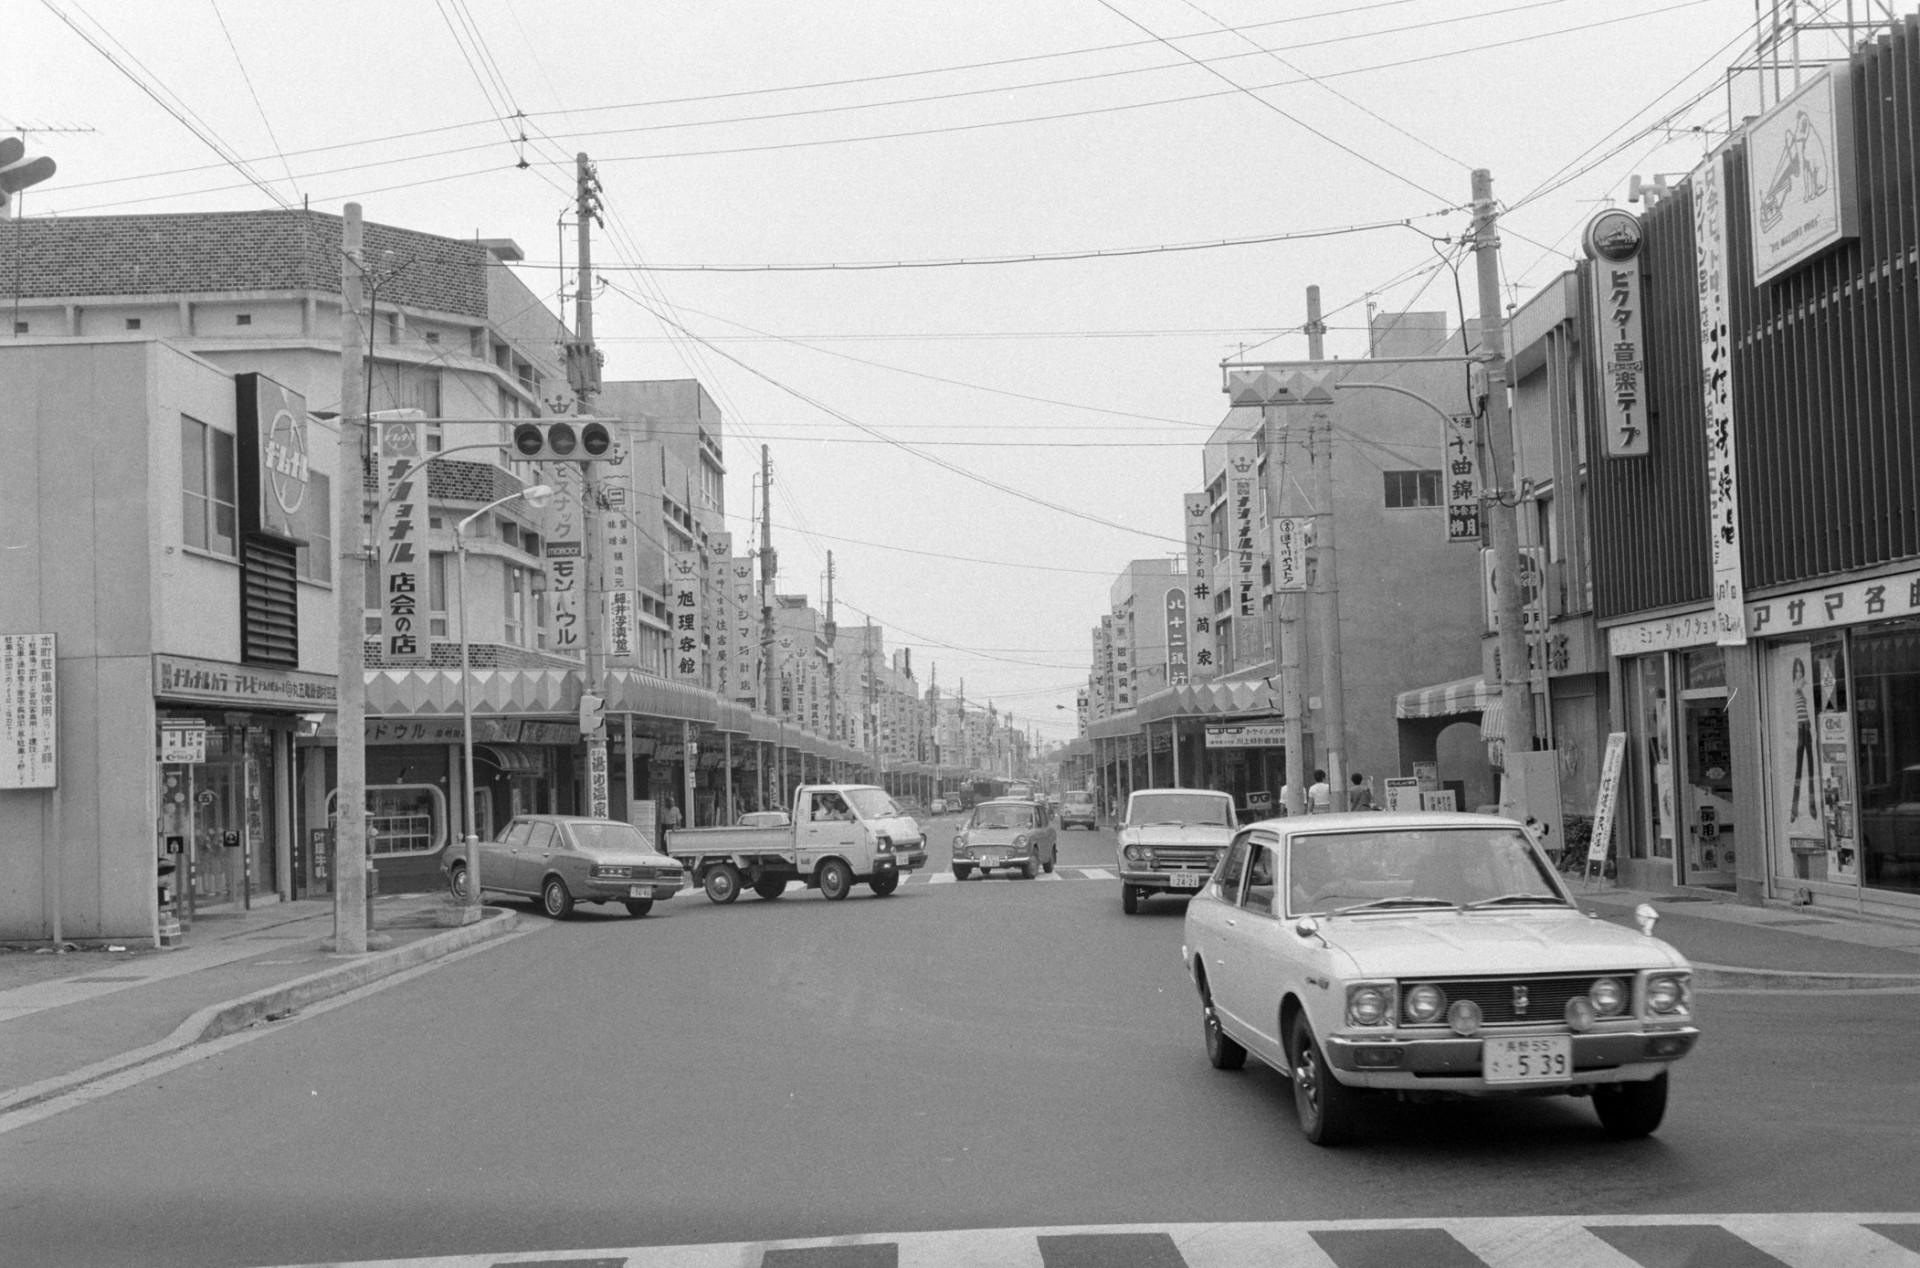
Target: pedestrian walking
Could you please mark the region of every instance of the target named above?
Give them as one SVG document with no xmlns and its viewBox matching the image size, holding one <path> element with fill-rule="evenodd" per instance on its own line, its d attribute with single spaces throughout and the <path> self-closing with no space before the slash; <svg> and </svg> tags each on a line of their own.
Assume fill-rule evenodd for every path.
<svg viewBox="0 0 1920 1268">
<path fill-rule="evenodd" d="M 1353 811 L 1370 811 L 1376 808 L 1371 785 L 1363 774 L 1356 772 L 1351 775 L 1348 796 L 1348 810 Z"/>
<path fill-rule="evenodd" d="M 1314 782 L 1307 789 L 1307 813 L 1326 813 L 1330 811 L 1331 791 L 1324 769 L 1315 769 L 1313 773 Z"/>
<path fill-rule="evenodd" d="M 677 829 L 681 824 L 682 820 L 681 812 L 676 802 L 668 798 L 664 803 L 660 815 L 660 821 L 667 830 Z"/>
</svg>

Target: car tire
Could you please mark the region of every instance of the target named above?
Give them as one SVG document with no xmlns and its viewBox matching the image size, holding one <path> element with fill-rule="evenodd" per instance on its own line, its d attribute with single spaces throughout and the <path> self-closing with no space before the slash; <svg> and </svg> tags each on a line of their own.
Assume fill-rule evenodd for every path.
<svg viewBox="0 0 1920 1268">
<path fill-rule="evenodd" d="M 780 899 L 784 894 L 787 887 L 787 881 L 785 877 L 777 878 L 764 878 L 757 880 L 753 883 L 753 890 L 760 899 L 770 901 Z"/>
<path fill-rule="evenodd" d="M 818 884 L 823 897 L 831 901 L 840 901 L 847 897 L 853 885 L 853 876 L 849 867 L 842 860 L 830 859 L 821 865 L 818 875 Z"/>
<path fill-rule="evenodd" d="M 953 864 L 951 870 L 956 881 L 966 881 L 972 878 L 973 868 L 969 865 Z"/>
<path fill-rule="evenodd" d="M 876 896 L 885 897 L 894 893 L 899 886 L 901 878 L 898 871 L 875 875 L 869 879 L 869 887 Z"/>
<path fill-rule="evenodd" d="M 1021 870 L 1021 874 L 1024 879 L 1031 880 L 1035 879 L 1039 873 L 1038 857 L 1029 855 Z"/>
<path fill-rule="evenodd" d="M 453 863 L 449 869 L 448 878 L 449 892 L 454 899 L 463 903 L 467 902 L 469 898 L 466 886 L 468 868 L 464 862 Z"/>
<path fill-rule="evenodd" d="M 574 900 L 563 879 L 557 876 L 547 878 L 542 888 L 542 906 L 546 915 L 555 920 L 565 920 L 572 916 L 574 909 Z"/>
<path fill-rule="evenodd" d="M 1057 848 L 1048 858 L 1044 865 L 1044 871 L 1048 874 L 1054 874 L 1057 861 Z"/>
<path fill-rule="evenodd" d="M 1123 912 L 1128 915 L 1138 914 L 1140 906 L 1140 895 L 1137 887 L 1130 885 L 1123 885 L 1122 900 Z"/>
<path fill-rule="evenodd" d="M 654 899 L 638 899 L 636 900 L 625 900 L 624 905 L 630 917 L 637 918 L 642 918 L 648 915 L 654 906 Z"/>
<path fill-rule="evenodd" d="M 1209 992 L 1203 987 L 1201 994 L 1203 1007 L 1203 1035 L 1207 1056 L 1212 1067 L 1218 1070 L 1233 1071 L 1244 1067 L 1248 1054 L 1243 1046 L 1224 1033 Z"/>
<path fill-rule="evenodd" d="M 1333 1077 L 1303 1010 L 1294 1016 L 1288 1049 L 1295 1104 L 1302 1133 L 1312 1144 L 1328 1147 L 1343 1144 L 1353 1136 L 1356 1094 Z"/>
<path fill-rule="evenodd" d="M 1663 1071 L 1654 1078 L 1646 1081 L 1596 1085 L 1592 1092 L 1593 1107 L 1606 1133 L 1615 1139 L 1637 1139 L 1652 1134 L 1659 1126 L 1664 1116 L 1668 1093 L 1668 1073 Z"/>
<path fill-rule="evenodd" d="M 730 904 L 738 897 L 741 885 L 741 878 L 738 869 L 730 863 L 721 863 L 708 868 L 703 879 L 703 886 L 708 899 L 716 905 Z"/>
</svg>

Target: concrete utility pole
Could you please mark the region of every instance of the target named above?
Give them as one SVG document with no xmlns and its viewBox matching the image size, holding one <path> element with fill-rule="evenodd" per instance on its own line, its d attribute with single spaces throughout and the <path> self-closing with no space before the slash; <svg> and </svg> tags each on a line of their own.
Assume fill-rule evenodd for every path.
<svg viewBox="0 0 1920 1268">
<path fill-rule="evenodd" d="M 595 175 L 585 152 L 576 155 L 576 204 L 578 251 L 575 339 L 568 351 L 576 415 L 592 416 L 593 398 L 600 391 L 599 354 L 594 345 L 592 302 L 593 283 L 590 228 L 598 213 Z M 588 598 L 585 616 L 586 690 L 607 700 L 606 675 L 604 593 L 598 585 L 595 556 L 600 548 L 597 464 L 589 462 L 581 467 L 581 571 Z M 607 818 L 611 811 L 605 779 L 595 780 L 591 772 L 607 770 L 607 739 L 604 721 L 597 731 L 585 737 L 588 751 L 588 815 Z M 690 796 L 686 804 L 686 826 L 694 826 Z"/>
<path fill-rule="evenodd" d="M 344 206 L 341 317 L 341 401 L 339 417 L 339 461 L 335 481 L 338 563 L 336 591 L 338 614 L 336 824 L 334 846 L 334 952 L 341 954 L 365 954 L 367 946 L 364 600 L 367 564 L 365 538 L 366 372 L 361 306 L 363 302 L 362 209 L 356 202 Z"/>
<path fill-rule="evenodd" d="M 1478 277 L 1480 316 L 1479 364 L 1485 371 L 1484 406 L 1479 409 L 1488 457 L 1487 521 L 1497 583 L 1498 641 L 1503 709 L 1503 735 L 1508 771 L 1515 769 L 1514 755 L 1533 750 L 1533 709 L 1523 611 L 1523 591 L 1518 540 L 1517 508 L 1520 500 L 1515 483 L 1514 442 L 1507 392 L 1505 326 L 1500 293 L 1497 212 L 1489 170 L 1477 168 L 1472 174 L 1474 245 Z"/>
<path fill-rule="evenodd" d="M 868 616 L 865 627 L 864 649 L 866 672 L 864 714 L 864 722 L 870 763 L 877 781 L 880 776 L 880 759 L 876 710 L 876 676 L 874 664 L 875 654 L 872 619 Z"/>
<path fill-rule="evenodd" d="M 771 536 L 770 495 L 772 472 L 769 447 L 763 443 L 761 475 L 761 525 L 762 543 L 760 548 L 763 670 L 766 714 L 774 718 L 782 718 L 779 705 L 774 614 L 777 559 Z M 787 788 L 785 746 L 778 744 L 774 775 L 778 790 L 771 803 L 778 808 L 785 803 Z"/>
<path fill-rule="evenodd" d="M 1330 791 L 1329 811 L 1338 812 L 1346 809 L 1344 677 L 1341 641 L 1335 523 L 1332 423 L 1325 410 L 1317 411 L 1311 435 L 1316 485 L 1316 556 L 1315 591 L 1318 597 L 1322 692 L 1321 734 Z M 1319 287 L 1307 290 L 1309 357 L 1316 361 L 1324 359 L 1323 332 Z"/>
<path fill-rule="evenodd" d="M 827 553 L 826 588 L 826 624 L 825 635 L 828 648 L 828 683 L 829 689 L 828 736 L 838 742 L 843 738 L 838 723 L 837 662 L 834 652 L 837 635 L 834 598 L 835 566 L 833 553 L 830 549 Z"/>
</svg>

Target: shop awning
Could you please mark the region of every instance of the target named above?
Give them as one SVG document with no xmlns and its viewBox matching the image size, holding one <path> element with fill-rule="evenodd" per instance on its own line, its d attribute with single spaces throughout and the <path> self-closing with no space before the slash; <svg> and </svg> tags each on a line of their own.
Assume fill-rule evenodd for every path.
<svg viewBox="0 0 1920 1268">
<path fill-rule="evenodd" d="M 1091 740 L 1102 740 L 1115 739 L 1138 733 L 1140 729 L 1140 722 L 1136 711 L 1130 710 L 1125 712 L 1089 722 L 1087 729 L 1087 737 Z"/>
<path fill-rule="evenodd" d="M 1395 714 L 1397 718 L 1430 718 L 1484 713 L 1500 699 L 1499 687 L 1489 688 L 1481 675 L 1465 678 L 1399 693 L 1395 699 Z"/>
<path fill-rule="evenodd" d="M 1264 678 L 1182 684 L 1157 692 L 1141 701 L 1136 711 L 1142 723 L 1159 722 L 1177 718 L 1200 717 L 1219 717 L 1278 712 L 1274 686 Z"/>
<path fill-rule="evenodd" d="M 547 769 L 544 753 L 537 749 L 517 744 L 476 744 L 473 749 L 476 759 L 484 758 L 493 762 L 502 772 L 544 774 Z"/>
<path fill-rule="evenodd" d="M 613 714 L 630 712 L 646 716 L 713 724 L 719 723 L 721 703 L 715 695 L 703 689 L 633 670 L 615 668 L 607 673 L 609 696 L 605 703 L 606 713 Z"/>
</svg>

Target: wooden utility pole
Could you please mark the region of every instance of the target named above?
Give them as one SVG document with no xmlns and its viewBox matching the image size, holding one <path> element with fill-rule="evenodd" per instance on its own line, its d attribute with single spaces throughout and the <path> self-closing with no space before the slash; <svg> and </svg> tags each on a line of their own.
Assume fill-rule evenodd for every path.
<svg viewBox="0 0 1920 1268">
<path fill-rule="evenodd" d="M 365 505 L 364 475 L 367 447 L 365 342 L 362 323 L 363 279 L 361 206 L 350 202 L 344 206 L 341 306 L 341 372 L 338 465 L 335 481 L 338 562 L 335 592 L 337 602 L 337 769 L 334 850 L 334 952 L 341 954 L 364 954 L 367 950 L 364 594 L 366 586 Z"/>
<path fill-rule="evenodd" d="M 1514 441 L 1508 401 L 1504 317 L 1500 299 L 1498 217 L 1489 170 L 1477 168 L 1472 175 L 1472 205 L 1475 219 L 1474 246 L 1478 277 L 1480 317 L 1479 366 L 1485 371 L 1484 402 L 1476 402 L 1488 456 L 1487 522 L 1496 578 L 1496 598 L 1505 762 L 1510 781 L 1519 754 L 1533 750 L 1533 709 L 1523 611 L 1524 598 L 1518 539 L 1518 490 L 1515 483 Z"/>
</svg>

